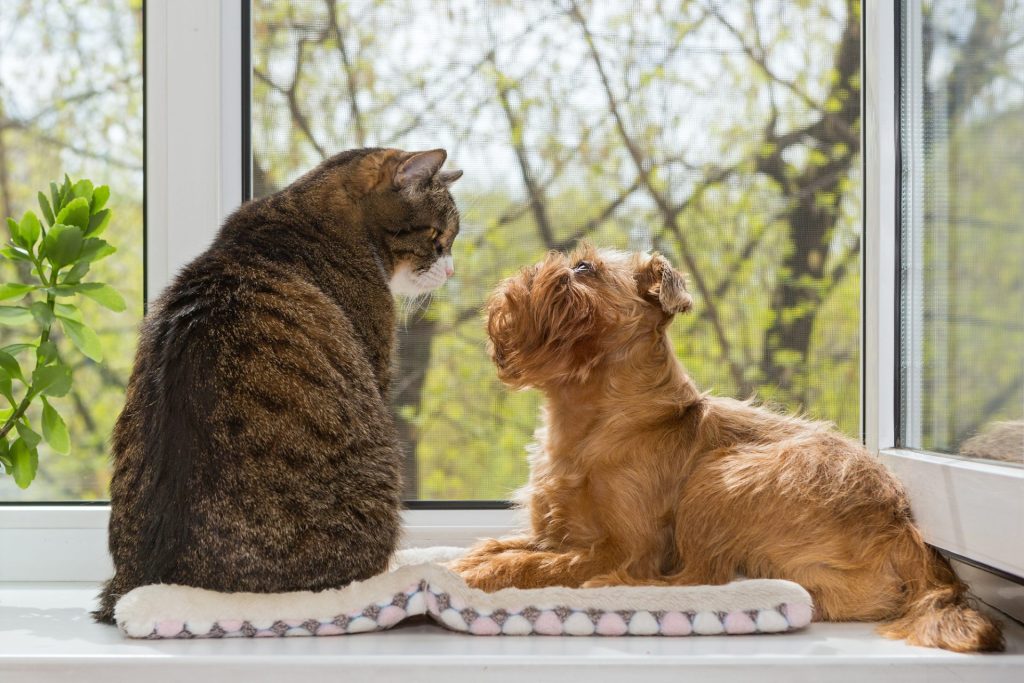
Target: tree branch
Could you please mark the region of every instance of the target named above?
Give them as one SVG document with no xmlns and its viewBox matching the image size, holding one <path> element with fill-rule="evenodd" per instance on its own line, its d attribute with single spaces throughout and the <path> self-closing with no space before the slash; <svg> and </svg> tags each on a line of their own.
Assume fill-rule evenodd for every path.
<svg viewBox="0 0 1024 683">
<path fill-rule="evenodd" d="M 737 389 L 745 392 L 747 386 L 742 369 L 731 356 L 731 343 L 727 335 L 711 291 L 693 255 L 685 235 L 679 228 L 677 221 L 679 215 L 695 197 L 696 193 L 680 206 L 673 206 L 668 199 L 654 187 L 651 170 L 647 166 L 642 153 L 628 131 L 601 57 L 589 28 L 575 0 L 571 0 L 570 14 L 581 30 L 598 74 L 619 135 L 633 162 L 641 183 L 658 208 L 666 228 L 674 234 L 686 267 L 704 303 L 705 311 Z M 716 174 L 718 183 L 731 173 L 733 169 L 725 169 Z M 706 187 L 711 184 L 713 179 L 709 178 L 702 184 Z"/>
</svg>

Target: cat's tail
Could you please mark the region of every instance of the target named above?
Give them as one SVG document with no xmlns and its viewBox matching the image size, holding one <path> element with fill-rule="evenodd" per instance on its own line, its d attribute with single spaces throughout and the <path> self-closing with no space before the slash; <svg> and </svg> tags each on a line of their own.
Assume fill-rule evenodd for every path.
<svg viewBox="0 0 1024 683">
<path fill-rule="evenodd" d="M 894 541 L 891 555 L 896 572 L 906 587 L 904 610 L 900 617 L 881 626 L 878 631 L 886 637 L 905 640 L 914 645 L 940 648 L 958 652 L 1001 651 L 1005 648 L 999 624 L 969 605 L 966 586 L 958 579 L 949 563 L 934 550 L 926 545 L 915 527 L 909 526 Z"/>
<path fill-rule="evenodd" d="M 120 595 L 116 594 L 114 590 L 115 577 L 105 582 L 102 587 L 98 598 L 99 602 L 99 606 L 91 614 L 92 618 L 97 622 L 115 625 L 114 613 L 114 609 L 116 602 Z"/>
</svg>

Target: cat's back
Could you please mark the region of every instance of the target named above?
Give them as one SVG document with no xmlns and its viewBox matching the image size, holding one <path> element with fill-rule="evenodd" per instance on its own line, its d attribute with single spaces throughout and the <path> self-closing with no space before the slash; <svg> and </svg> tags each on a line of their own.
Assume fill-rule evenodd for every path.
<svg viewBox="0 0 1024 683">
<path fill-rule="evenodd" d="M 154 305 L 143 326 L 135 373 L 147 380 L 129 400 L 137 398 L 153 413 L 175 408 L 173 394 L 184 401 L 188 392 L 195 419 L 222 445 L 228 441 L 239 448 L 237 423 L 244 417 L 250 424 L 286 411 L 315 416 L 338 411 L 331 404 L 348 403 L 357 411 L 364 402 L 380 403 L 384 400 L 356 320 L 323 290 L 295 256 L 301 244 L 281 246 L 260 244 L 258 230 L 250 229 L 254 236 L 239 240 L 239 231 L 223 230 L 211 247 L 186 267 Z"/>
<path fill-rule="evenodd" d="M 331 586 L 377 571 L 379 558 L 368 556 L 366 567 L 341 558 L 338 538 L 365 539 L 374 530 L 360 528 L 360 520 L 373 520 L 389 534 L 396 532 L 400 489 L 400 457 L 388 408 L 354 320 L 294 263 L 277 261 L 237 240 L 225 239 L 223 233 L 209 249 L 185 268 L 154 305 L 145 322 L 125 408 L 115 428 L 113 455 L 111 549 L 118 567 L 130 567 L 137 581 L 175 581 L 214 588 L 268 591 Z M 250 565 L 254 574 L 225 566 L 255 555 L 289 559 L 272 572 L 261 561 Z"/>
</svg>

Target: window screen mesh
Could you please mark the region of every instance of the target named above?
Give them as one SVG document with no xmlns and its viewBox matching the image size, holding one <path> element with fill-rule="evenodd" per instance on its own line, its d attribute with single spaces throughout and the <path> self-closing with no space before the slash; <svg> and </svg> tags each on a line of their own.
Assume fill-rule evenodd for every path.
<svg viewBox="0 0 1024 683">
<path fill-rule="evenodd" d="M 480 307 L 496 281 L 551 250 L 569 247 L 581 238 L 622 249 L 658 249 L 689 273 L 697 307 L 670 330 L 679 355 L 701 386 L 725 395 L 758 397 L 832 421 L 855 437 L 860 430 L 860 13 L 855 0 L 732 2 L 451 2 L 436 0 L 337 3 L 305 0 L 258 0 L 253 3 L 253 183 L 256 196 L 274 192 L 329 154 L 358 146 L 445 147 L 454 166 L 466 172 L 454 191 L 463 214 L 463 231 L 455 245 L 456 277 L 424 307 L 408 311 L 401 323 L 393 409 L 408 450 L 408 496 L 423 499 L 503 499 L 526 478 L 525 448 L 537 423 L 540 398 L 535 392 L 511 393 L 498 384 L 486 353 Z"/>
<path fill-rule="evenodd" d="M 905 446 L 1019 463 L 1024 462 L 1024 196 L 1024 81 L 1024 4 L 1016 0 L 926 0 L 903 3 L 901 128 L 903 149 L 902 216 L 902 439 Z"/>
</svg>

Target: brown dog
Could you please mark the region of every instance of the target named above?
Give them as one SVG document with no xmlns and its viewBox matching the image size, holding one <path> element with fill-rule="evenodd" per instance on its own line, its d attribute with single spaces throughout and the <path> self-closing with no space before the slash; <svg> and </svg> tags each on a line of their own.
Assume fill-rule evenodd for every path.
<svg viewBox="0 0 1024 683">
<path fill-rule="evenodd" d="M 966 589 L 944 559 L 922 542 L 902 487 L 865 448 L 825 424 L 778 414 L 743 402 L 701 394 L 675 356 L 665 331 L 674 314 L 691 309 L 683 277 L 662 257 L 583 248 L 570 256 L 552 253 L 542 263 L 502 282 L 488 303 L 488 332 L 500 379 L 514 388 L 536 387 L 544 392 L 547 403 L 527 486 L 520 497 L 530 516 L 530 531 L 521 537 L 485 541 L 453 566 L 470 584 L 484 589 L 645 584 L 722 584 L 737 576 L 790 579 L 802 585 L 814 596 L 819 618 L 830 620 L 890 620 L 880 630 L 887 636 L 958 651 L 1001 650 L 1001 632 L 991 620 L 967 605 Z"/>
</svg>

